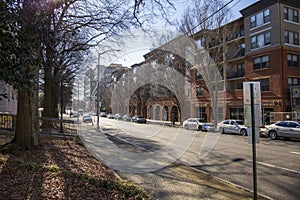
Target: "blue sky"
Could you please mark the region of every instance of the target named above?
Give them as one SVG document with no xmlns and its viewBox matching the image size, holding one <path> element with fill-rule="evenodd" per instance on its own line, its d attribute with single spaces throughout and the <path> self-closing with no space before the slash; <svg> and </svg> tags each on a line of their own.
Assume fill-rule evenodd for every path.
<svg viewBox="0 0 300 200">
<path fill-rule="evenodd" d="M 149 39 L 150 38 L 144 39 L 142 31 L 137 31 L 136 33 L 136 37 L 128 41 L 124 47 L 122 47 L 122 52 L 119 52 L 117 56 L 112 61 L 111 59 L 107 60 L 105 64 L 108 64 L 113 62 L 116 63 L 120 63 L 123 65 L 128 67 L 136 63 L 142 62 L 144 60 L 143 55 L 150 51 L 150 47 L 151 48 L 155 38 L 153 38 L 153 40 Z M 239 11 L 248 6 L 260 0 L 234 0 L 233 2 L 228 5 L 231 11 L 234 18 L 231 20 L 233 20 L 242 16 L 239 12 Z M 174 3 L 176 7 L 176 11 L 173 16 L 179 21 L 181 17 L 183 12 L 187 6 L 189 1 L 191 0 L 173 0 Z M 158 31 L 158 32 L 162 32 L 166 30 L 166 29 L 160 27 Z M 225 1 L 229 3 L 229 0 Z"/>
</svg>

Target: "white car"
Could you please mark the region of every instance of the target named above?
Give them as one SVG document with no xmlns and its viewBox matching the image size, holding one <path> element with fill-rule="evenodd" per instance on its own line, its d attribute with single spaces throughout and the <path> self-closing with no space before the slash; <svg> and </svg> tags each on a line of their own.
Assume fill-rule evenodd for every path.
<svg viewBox="0 0 300 200">
<path fill-rule="evenodd" d="M 214 129 L 212 123 L 208 123 L 204 120 L 200 118 L 190 118 L 186 120 L 183 123 L 183 127 L 186 129 L 191 129 L 205 131 L 210 131 Z"/>
<path fill-rule="evenodd" d="M 268 136 L 273 140 L 279 138 L 277 137 L 292 138 L 300 138 L 300 123 L 299 123 L 295 121 L 280 121 L 273 124 L 266 126 L 266 130 L 265 131 Z"/>
<path fill-rule="evenodd" d="M 246 136 L 247 134 L 247 128 L 242 120 L 238 120 L 230 119 L 229 120 L 225 120 L 219 123 L 218 122 L 217 129 L 222 133 L 232 133 L 239 134 L 243 136 Z"/>
</svg>

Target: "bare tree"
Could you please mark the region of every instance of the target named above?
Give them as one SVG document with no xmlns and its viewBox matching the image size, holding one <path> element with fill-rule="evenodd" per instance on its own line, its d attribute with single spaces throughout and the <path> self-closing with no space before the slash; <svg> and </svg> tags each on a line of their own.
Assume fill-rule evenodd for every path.
<svg viewBox="0 0 300 200">
<path fill-rule="evenodd" d="M 14 148 L 25 149 L 39 144 L 38 125 L 38 88 L 39 72 L 42 72 L 44 78 L 45 102 L 58 101 L 51 98 L 52 92 L 57 93 L 56 89 L 53 85 L 57 86 L 57 83 L 71 79 L 83 60 L 89 47 L 98 45 L 105 40 L 121 35 L 124 30 L 128 30 L 133 27 L 144 26 L 153 23 L 152 18 L 159 14 L 167 20 L 167 9 L 174 6 L 168 1 L 153 0 L 149 2 L 141 1 L 124 0 L 118 1 L 105 0 L 101 1 L 93 0 L 76 0 L 60 1 L 12 0 L 11 5 L 21 5 L 16 12 L 18 18 L 15 24 L 18 34 L 16 38 L 12 37 L 9 39 L 18 41 L 13 43 L 19 46 L 9 51 L 10 57 L 16 57 L 16 67 L 10 72 L 23 79 L 19 81 L 7 80 L 5 81 L 11 83 L 18 89 L 18 110 L 16 132 L 14 139 L 9 146 Z M 54 107 L 50 106 L 46 109 L 49 115 L 53 115 L 50 110 Z M 10 66 L 0 65 L 7 70 L 11 70 Z M 4 59 L 10 59 L 8 56 Z"/>
</svg>

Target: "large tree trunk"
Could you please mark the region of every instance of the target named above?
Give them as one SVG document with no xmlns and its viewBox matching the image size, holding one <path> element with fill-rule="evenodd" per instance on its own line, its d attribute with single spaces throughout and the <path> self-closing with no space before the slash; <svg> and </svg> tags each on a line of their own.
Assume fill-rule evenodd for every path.
<svg viewBox="0 0 300 200">
<path fill-rule="evenodd" d="M 44 106 L 43 116 L 46 117 L 57 117 L 55 111 L 57 107 L 56 101 L 56 97 L 54 89 L 53 79 L 52 72 L 52 67 L 47 66 L 45 69 L 44 78 Z"/>
<path fill-rule="evenodd" d="M 13 144 L 13 148 L 19 150 L 26 149 L 30 148 L 39 144 L 39 135 L 38 112 L 38 95 L 36 90 L 23 90 L 19 89 L 18 92 L 18 97 L 17 122 L 16 127 L 15 136 L 12 142 Z"/>
</svg>

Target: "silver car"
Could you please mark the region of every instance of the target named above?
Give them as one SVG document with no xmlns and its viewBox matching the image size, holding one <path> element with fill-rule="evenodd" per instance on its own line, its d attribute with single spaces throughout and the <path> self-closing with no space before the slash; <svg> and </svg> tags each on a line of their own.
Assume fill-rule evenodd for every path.
<svg viewBox="0 0 300 200">
<path fill-rule="evenodd" d="M 217 129 L 222 133 L 232 133 L 239 134 L 243 136 L 246 136 L 247 134 L 247 128 L 242 120 L 238 120 L 230 119 L 229 120 L 225 120 L 219 123 L 218 122 Z"/>
<path fill-rule="evenodd" d="M 273 140 L 279 138 L 277 137 L 292 138 L 300 138 L 300 125 L 298 122 L 294 121 L 279 121 L 274 124 L 273 124 L 266 126 L 266 130 L 265 131 L 270 138 L 273 139 Z"/>
<path fill-rule="evenodd" d="M 204 120 L 200 118 L 190 118 L 188 119 L 183 122 L 183 127 L 186 129 L 191 129 L 205 131 L 209 131 L 213 130 L 213 124 L 209 123 L 208 123 Z"/>
</svg>

